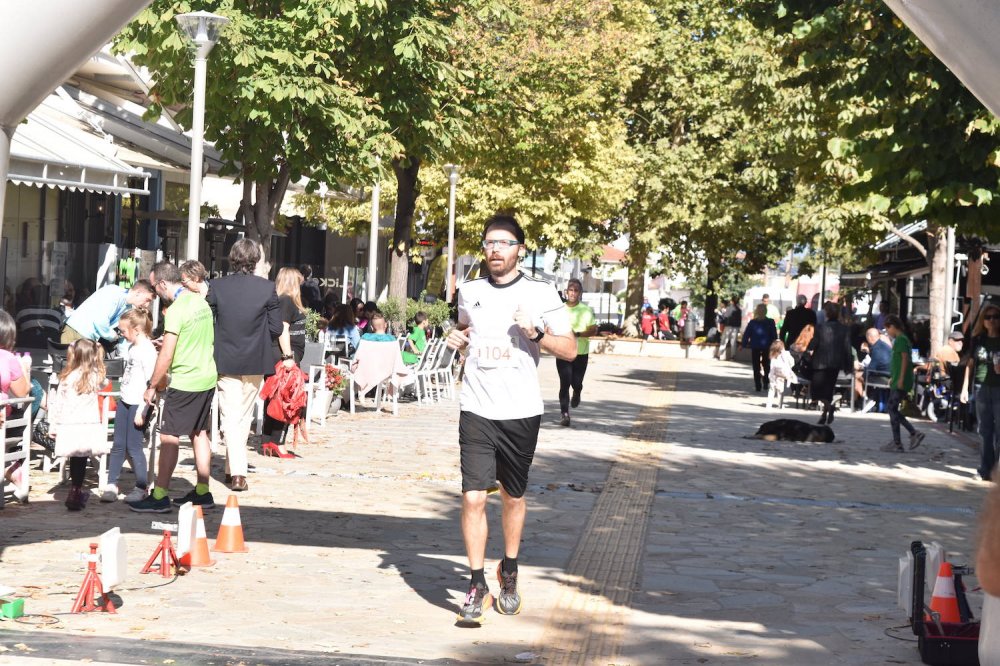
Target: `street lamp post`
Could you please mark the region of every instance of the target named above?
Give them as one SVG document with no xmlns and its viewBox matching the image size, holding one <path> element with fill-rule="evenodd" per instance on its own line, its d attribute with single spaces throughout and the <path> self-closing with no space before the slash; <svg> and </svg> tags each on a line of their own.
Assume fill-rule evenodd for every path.
<svg viewBox="0 0 1000 666">
<path fill-rule="evenodd" d="M 196 48 L 194 66 L 195 68 L 190 180 L 189 213 L 187 235 L 187 259 L 198 259 L 201 198 L 203 171 L 203 151 L 206 77 L 207 73 L 207 58 L 218 39 L 220 29 L 230 22 L 228 18 L 201 11 L 177 15 L 176 20 L 181 28 L 194 43 Z"/>
<path fill-rule="evenodd" d="M 366 300 L 373 301 L 377 298 L 376 288 L 377 270 L 378 244 L 378 233 L 380 217 L 380 183 L 376 174 L 376 179 L 373 185 L 372 192 L 371 221 L 370 229 L 366 295 Z"/>
<path fill-rule="evenodd" d="M 454 249 L 456 188 L 461 170 L 460 165 L 450 164 L 446 164 L 443 168 L 445 173 L 448 177 L 450 186 L 449 199 L 449 218 L 446 271 L 446 298 L 449 303 L 452 301 L 455 287 L 452 276 L 455 259 Z"/>
</svg>

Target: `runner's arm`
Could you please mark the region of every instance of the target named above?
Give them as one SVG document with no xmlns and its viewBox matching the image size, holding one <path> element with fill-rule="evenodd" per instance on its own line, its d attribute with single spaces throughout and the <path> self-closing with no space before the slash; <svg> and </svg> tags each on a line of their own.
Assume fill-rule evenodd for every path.
<svg viewBox="0 0 1000 666">
<path fill-rule="evenodd" d="M 177 334 L 166 332 L 163 336 L 163 342 L 156 361 L 152 376 L 149 382 L 149 386 L 144 395 L 147 403 L 151 403 L 157 391 L 166 388 L 167 376 L 173 357 L 177 342 Z"/>
<path fill-rule="evenodd" d="M 564 361 L 571 361 L 575 359 L 577 355 L 577 345 L 575 336 L 571 333 L 564 335 L 557 335 L 551 332 L 550 328 L 546 326 L 545 334 L 539 342 L 540 349 L 551 354 Z"/>
</svg>

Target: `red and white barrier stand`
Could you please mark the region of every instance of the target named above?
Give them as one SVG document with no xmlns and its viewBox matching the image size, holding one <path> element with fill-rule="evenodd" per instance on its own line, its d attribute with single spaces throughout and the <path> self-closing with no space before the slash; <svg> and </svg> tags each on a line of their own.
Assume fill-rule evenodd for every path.
<svg viewBox="0 0 1000 666">
<path fill-rule="evenodd" d="M 97 550 L 99 546 L 95 543 L 89 544 L 90 554 L 82 557 L 88 561 L 88 567 L 81 587 L 70 612 L 75 613 L 101 611 L 116 614 L 115 607 L 107 594 L 104 590 L 96 566 L 98 559 Z M 95 598 L 99 597 L 99 603 L 95 603 Z"/>
<path fill-rule="evenodd" d="M 151 529 L 163 529 L 163 538 L 152 555 L 139 573 L 145 574 L 158 571 L 162 577 L 167 578 L 171 576 L 171 567 L 179 575 L 186 571 L 181 565 L 178 556 L 171 539 L 171 531 L 177 530 L 177 525 L 157 522 L 152 522 Z M 153 565 L 159 557 L 159 565 Z"/>
</svg>

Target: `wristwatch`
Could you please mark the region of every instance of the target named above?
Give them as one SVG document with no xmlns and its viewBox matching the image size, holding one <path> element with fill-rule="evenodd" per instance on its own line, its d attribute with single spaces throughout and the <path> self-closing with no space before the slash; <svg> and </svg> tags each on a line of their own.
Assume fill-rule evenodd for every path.
<svg viewBox="0 0 1000 666">
<path fill-rule="evenodd" d="M 540 327 L 536 326 L 535 329 L 537 332 L 537 336 L 531 339 L 532 342 L 538 343 L 543 338 L 545 334 L 544 330 Z"/>
<path fill-rule="evenodd" d="M 283 354 L 282 353 L 281 358 L 282 361 L 287 360 L 291 360 L 295 357 L 294 356 L 293 354 Z"/>
</svg>

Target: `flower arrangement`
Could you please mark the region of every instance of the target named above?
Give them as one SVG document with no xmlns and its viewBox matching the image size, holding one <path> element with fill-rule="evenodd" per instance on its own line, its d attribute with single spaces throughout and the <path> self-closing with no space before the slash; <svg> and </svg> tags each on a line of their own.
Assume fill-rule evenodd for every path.
<svg viewBox="0 0 1000 666">
<path fill-rule="evenodd" d="M 326 364 L 324 369 L 326 389 L 335 393 L 339 393 L 343 391 L 347 384 L 348 380 L 344 372 L 332 364 Z"/>
</svg>

